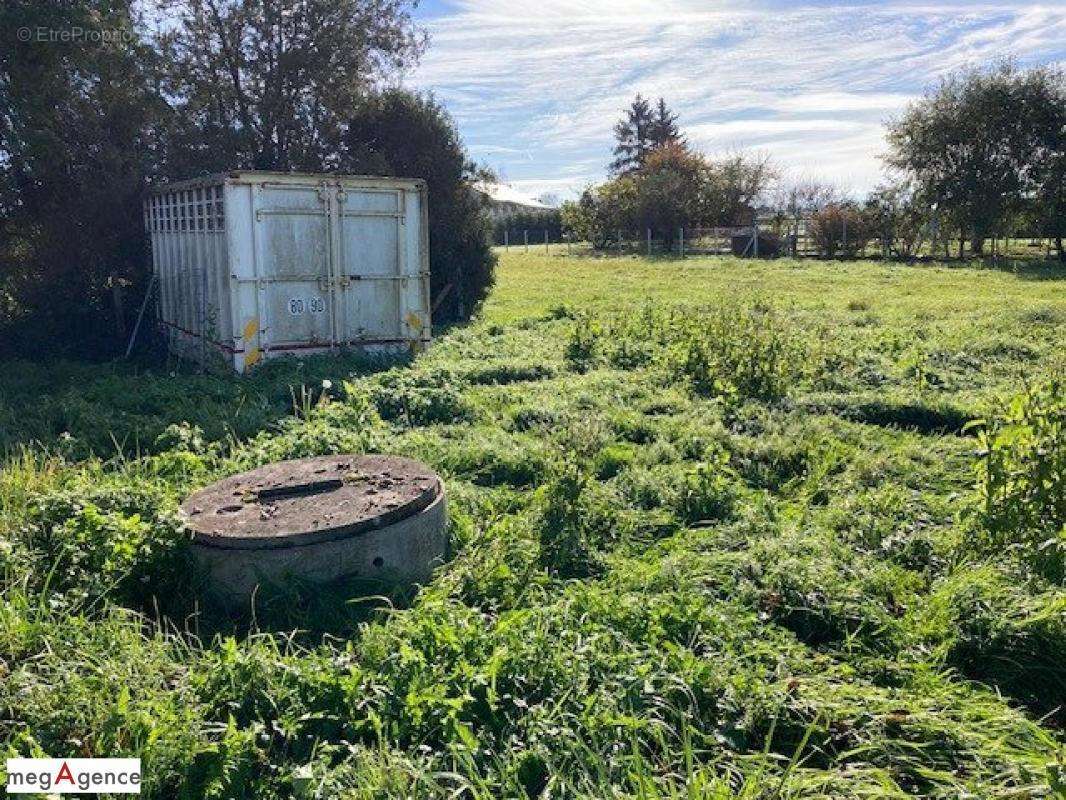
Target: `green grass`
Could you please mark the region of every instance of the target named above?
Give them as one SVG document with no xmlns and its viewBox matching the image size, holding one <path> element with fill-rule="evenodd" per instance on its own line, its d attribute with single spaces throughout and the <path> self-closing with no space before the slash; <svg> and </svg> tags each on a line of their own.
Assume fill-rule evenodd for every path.
<svg viewBox="0 0 1066 800">
<path fill-rule="evenodd" d="M 1066 792 L 1066 592 L 1055 559 L 1063 460 L 1058 388 L 1035 394 L 1041 409 L 1002 405 L 1030 385 L 1059 386 L 1066 329 L 1066 273 L 1050 264 L 1003 269 L 874 263 L 565 257 L 503 253 L 496 286 L 479 321 L 447 332 L 415 363 L 392 366 L 349 357 L 271 364 L 249 379 L 188 374 L 175 367 L 5 364 L 0 372 L 0 593 L 0 745 L 7 756 L 141 756 L 148 797 L 542 797 L 651 798 L 1050 797 Z M 213 606 L 186 551 L 176 504 L 193 488 L 269 460 L 351 450 L 395 452 L 423 459 L 443 474 L 450 496 L 452 558 L 418 594 L 369 585 L 265 587 L 254 613 L 227 616 Z M 1039 452 L 1039 481 L 1023 479 Z"/>
</svg>

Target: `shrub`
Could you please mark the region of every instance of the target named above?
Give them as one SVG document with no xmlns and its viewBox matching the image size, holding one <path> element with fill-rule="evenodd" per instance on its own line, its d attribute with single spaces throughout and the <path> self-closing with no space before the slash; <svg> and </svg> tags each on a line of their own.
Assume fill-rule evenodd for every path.
<svg viewBox="0 0 1066 800">
<path fill-rule="evenodd" d="M 632 176 L 621 176 L 616 179 L 595 187 L 589 187 L 583 192 L 578 201 L 564 203 L 560 211 L 563 230 L 569 237 L 590 242 L 594 248 L 601 249 L 606 247 L 619 230 L 632 228 L 634 224 L 637 198 L 637 183 Z"/>
<path fill-rule="evenodd" d="M 928 222 L 928 206 L 912 183 L 905 180 L 897 183 L 890 183 L 877 187 L 868 198 L 865 208 L 870 224 L 870 236 L 881 240 L 882 251 L 887 255 L 894 253 L 904 259 L 914 258 L 921 246 Z"/>
<path fill-rule="evenodd" d="M 497 219 L 493 226 L 494 244 L 499 245 L 507 243 L 511 245 L 523 244 L 524 234 L 528 232 L 530 245 L 543 244 L 546 232 L 550 243 L 562 242 L 563 232 L 562 214 L 556 209 L 527 212 L 519 212 Z"/>
<path fill-rule="evenodd" d="M 979 550 L 994 551 L 1004 548 L 1020 550 L 1025 560 L 1051 580 L 1062 582 L 1066 576 L 1066 394 L 1066 384 L 1057 377 L 1048 382 L 1028 389 L 1004 404 L 992 418 L 975 422 L 981 447 L 977 464 L 977 516 L 982 526 L 974 541 Z"/>
<path fill-rule="evenodd" d="M 853 257 L 863 250 L 873 234 L 873 228 L 864 212 L 850 206 L 834 204 L 815 212 L 811 219 L 811 233 L 822 255 L 829 258 L 839 255 Z"/>
<path fill-rule="evenodd" d="M 603 334 L 602 327 L 598 321 L 589 315 L 584 315 L 575 320 L 566 348 L 566 359 L 573 369 L 578 372 L 585 372 L 591 367 L 599 349 L 599 341 Z"/>
</svg>

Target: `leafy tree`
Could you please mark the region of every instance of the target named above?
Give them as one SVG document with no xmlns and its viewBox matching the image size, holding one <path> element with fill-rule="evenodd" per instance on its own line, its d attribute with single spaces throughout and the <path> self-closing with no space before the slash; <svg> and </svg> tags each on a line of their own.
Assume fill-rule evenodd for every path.
<svg viewBox="0 0 1066 800">
<path fill-rule="evenodd" d="M 649 151 L 642 166 L 583 193 L 579 201 L 563 207 L 563 225 L 572 235 L 589 240 L 596 246 L 605 246 L 616 231 L 637 232 L 640 236 L 649 227 L 669 243 L 682 227 L 750 224 L 756 204 L 777 174 L 768 157 L 740 153 L 713 162 L 680 141 L 675 140 Z"/>
<path fill-rule="evenodd" d="M 908 259 L 916 256 L 929 229 L 930 213 L 927 205 L 916 191 L 912 181 L 903 180 L 884 184 L 876 188 L 867 199 L 865 212 L 871 226 L 871 238 L 880 238 L 883 252 L 888 255 L 896 255 Z"/>
<path fill-rule="evenodd" d="M 472 189 L 472 183 L 478 176 L 476 166 L 468 159 L 453 120 L 433 97 L 392 89 L 364 98 L 346 122 L 347 133 L 337 160 L 341 172 L 425 178 L 428 190 L 431 285 L 432 295 L 441 302 L 434 313 L 435 321 L 452 321 L 468 317 L 479 306 L 491 286 L 496 259 L 491 249 L 490 226 L 480 198 Z"/>
<path fill-rule="evenodd" d="M 676 237 L 679 228 L 701 224 L 706 218 L 706 191 L 708 184 L 708 164 L 703 156 L 690 150 L 680 143 L 672 143 L 650 152 L 642 169 L 635 175 L 635 221 L 640 229 L 650 228 L 661 233 L 669 244 Z"/>
<path fill-rule="evenodd" d="M 1034 92 L 1037 96 L 1032 111 L 1035 121 L 1032 130 L 1035 157 L 1031 174 L 1033 187 L 1030 213 L 1037 221 L 1037 226 L 1042 234 L 1054 239 L 1059 259 L 1066 262 L 1066 249 L 1063 242 L 1066 237 L 1066 70 L 1046 68 L 1037 72 Z"/>
<path fill-rule="evenodd" d="M 592 209 L 594 202 L 591 186 L 583 192 L 578 201 L 564 201 L 560 207 L 560 220 L 564 235 L 576 240 L 589 241 L 595 246 L 592 218 Z"/>
<path fill-rule="evenodd" d="M 614 130 L 617 142 L 614 151 L 615 158 L 609 168 L 612 174 L 618 175 L 631 173 L 643 167 L 650 152 L 668 145 L 683 142 L 676 123 L 677 116 L 668 109 L 663 98 L 659 98 L 658 105 L 654 109 L 648 101 L 638 93 L 631 105 L 625 112 L 625 117 L 616 124 Z"/>
<path fill-rule="evenodd" d="M 81 353 L 106 353 L 116 340 L 117 315 L 122 313 L 118 288 L 143 280 L 147 255 L 141 208 L 142 194 L 153 168 L 152 153 L 157 144 L 155 135 L 164 107 L 152 89 L 153 53 L 138 36 L 126 3 L 105 0 L 65 3 L 12 1 L 0 7 L 0 295 L 8 297 L 0 319 L 6 329 L 1 337 L 6 349 L 48 348 Z M 74 39 L 19 37 L 18 31 L 83 32 Z"/>
<path fill-rule="evenodd" d="M 984 240 L 997 231 L 1007 216 L 1021 206 L 1029 186 L 1035 156 L 1034 113 L 1047 99 L 1045 70 L 1020 71 L 1009 62 L 988 70 L 969 69 L 953 74 L 889 125 L 888 140 L 891 150 L 887 162 L 916 180 L 923 195 L 937 202 L 949 222 L 971 241 L 973 253 L 982 253 Z"/>
<path fill-rule="evenodd" d="M 317 171 L 337 167 L 348 119 L 363 98 L 401 70 L 412 65 L 424 50 L 426 38 L 411 20 L 408 0 L 272 0 L 264 3 L 245 0 L 184 0 L 168 6 L 169 20 L 158 43 L 168 62 L 163 89 L 178 111 L 169 156 L 168 172 L 176 176 L 234 168 Z"/>
<path fill-rule="evenodd" d="M 706 224 L 719 225 L 748 225 L 752 222 L 758 201 L 767 191 L 777 176 L 777 171 L 769 157 L 764 154 L 736 153 L 710 163 L 707 172 L 707 184 L 704 201 L 707 207 L 705 217 Z"/>
<path fill-rule="evenodd" d="M 563 227 L 568 234 L 576 239 L 588 241 L 596 248 L 604 248 L 619 230 L 631 231 L 635 226 L 638 183 L 633 175 L 623 175 L 598 186 L 586 188 L 577 202 L 565 202 L 560 210 Z"/>
</svg>

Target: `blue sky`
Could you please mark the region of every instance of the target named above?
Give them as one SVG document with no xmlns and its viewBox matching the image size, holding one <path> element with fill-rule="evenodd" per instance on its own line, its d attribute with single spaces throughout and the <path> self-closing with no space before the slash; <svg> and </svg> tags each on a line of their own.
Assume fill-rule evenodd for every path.
<svg viewBox="0 0 1066 800">
<path fill-rule="evenodd" d="M 664 98 L 678 112 L 689 142 L 710 155 L 746 148 L 769 153 L 791 179 L 820 177 L 860 195 L 881 179 L 882 124 L 946 71 L 1013 55 L 1021 64 L 1066 63 L 1066 2 L 1037 3 L 983 2 L 694 2 L 687 0 L 594 0 L 580 3 L 549 0 L 429 0 L 415 13 L 430 33 L 430 47 L 419 66 L 404 79 L 412 87 L 432 90 L 454 115 L 471 155 L 529 194 L 552 192 L 564 198 L 603 178 L 612 145 L 612 126 L 635 93 Z"/>
</svg>

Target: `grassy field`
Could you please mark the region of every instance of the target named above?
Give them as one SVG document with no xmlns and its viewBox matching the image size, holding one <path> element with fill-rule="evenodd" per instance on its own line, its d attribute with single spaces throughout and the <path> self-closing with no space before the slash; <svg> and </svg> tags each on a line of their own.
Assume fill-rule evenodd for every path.
<svg viewBox="0 0 1066 800">
<path fill-rule="evenodd" d="M 0 742 L 7 756 L 141 756 L 149 797 L 253 797 L 1026 798 L 1066 796 L 1066 411 L 1062 388 L 1066 334 L 1066 271 L 1048 264 L 996 269 L 874 263 L 567 257 L 503 253 L 497 285 L 478 323 L 446 333 L 415 362 L 392 366 L 349 357 L 269 364 L 248 380 L 134 366 L 4 364 L 0 374 L 0 445 L 7 453 L 0 484 Z M 270 460 L 345 451 L 395 452 L 423 459 L 443 474 L 449 491 L 453 557 L 416 596 L 369 585 L 264 587 L 254 611 L 235 619 L 216 610 L 186 552 L 176 505 L 192 488 Z"/>
</svg>

